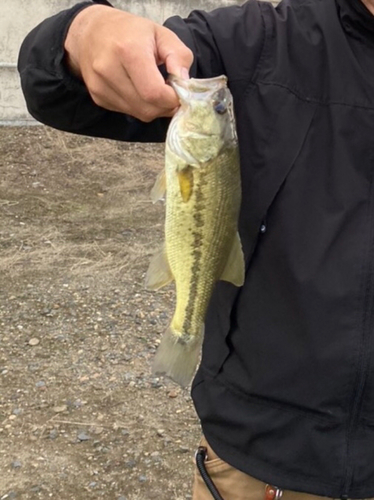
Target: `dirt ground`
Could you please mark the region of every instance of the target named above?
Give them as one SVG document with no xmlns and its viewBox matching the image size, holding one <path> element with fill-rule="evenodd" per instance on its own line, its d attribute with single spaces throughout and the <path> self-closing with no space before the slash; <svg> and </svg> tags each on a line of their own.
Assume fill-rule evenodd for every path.
<svg viewBox="0 0 374 500">
<path fill-rule="evenodd" d="M 0 128 L 0 472 L 0 499 L 44 499 L 185 500 L 190 498 L 194 450 L 201 432 L 188 389 L 182 390 L 171 382 L 152 377 L 150 369 L 155 350 L 170 319 L 174 298 L 173 287 L 157 292 L 146 291 L 143 283 L 150 256 L 162 244 L 164 206 L 150 203 L 149 192 L 163 161 L 163 145 L 127 144 L 75 136 L 38 126 L 26 128 Z"/>
</svg>

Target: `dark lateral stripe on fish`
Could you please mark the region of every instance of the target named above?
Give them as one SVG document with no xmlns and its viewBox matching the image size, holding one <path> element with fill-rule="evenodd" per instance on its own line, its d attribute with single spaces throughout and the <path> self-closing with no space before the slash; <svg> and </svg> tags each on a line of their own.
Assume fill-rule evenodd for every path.
<svg viewBox="0 0 374 500">
<path fill-rule="evenodd" d="M 204 226 L 204 222 L 202 214 L 204 207 L 204 195 L 202 191 L 202 187 L 205 182 L 205 175 L 201 173 L 200 181 L 195 192 L 196 200 L 194 218 L 196 227 L 200 229 L 200 231 L 194 231 L 192 234 L 194 239 L 193 244 L 194 249 L 192 253 L 193 257 L 193 261 L 191 271 L 191 285 L 189 291 L 189 295 L 182 330 L 186 332 L 190 331 L 192 324 L 192 319 L 194 318 L 195 308 L 197 304 L 196 298 L 198 286 L 198 278 L 201 268 L 201 263 L 202 251 L 200 250 L 203 237 L 201 230 Z"/>
</svg>

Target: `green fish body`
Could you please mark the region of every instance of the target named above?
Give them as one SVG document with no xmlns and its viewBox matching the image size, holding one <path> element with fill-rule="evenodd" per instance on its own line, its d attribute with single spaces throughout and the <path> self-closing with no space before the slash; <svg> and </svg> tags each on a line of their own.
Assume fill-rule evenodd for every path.
<svg viewBox="0 0 374 500">
<path fill-rule="evenodd" d="M 154 361 L 154 373 L 167 375 L 184 387 L 189 383 L 196 369 L 204 331 L 204 320 L 214 286 L 218 280 L 227 280 L 240 287 L 244 281 L 244 260 L 237 228 L 241 199 L 240 166 L 231 95 L 226 85 L 227 77 L 183 80 L 173 77 L 171 83 L 181 100 L 181 107 L 172 120 L 167 134 L 165 158 L 165 173 L 160 176 L 152 193 L 153 200 L 162 198 L 166 189 L 165 246 L 153 258 L 145 281 L 150 289 L 157 289 L 174 280 L 176 285 L 176 307 L 169 329 L 165 332 Z"/>
</svg>

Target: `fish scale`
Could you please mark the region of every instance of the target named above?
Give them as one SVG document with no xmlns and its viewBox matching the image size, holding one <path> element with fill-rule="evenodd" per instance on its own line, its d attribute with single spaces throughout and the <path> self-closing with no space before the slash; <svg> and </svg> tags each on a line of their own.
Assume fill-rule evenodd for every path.
<svg viewBox="0 0 374 500">
<path fill-rule="evenodd" d="M 170 168 L 170 175 L 167 174 L 167 193 L 168 198 L 166 214 L 165 233 L 166 249 L 170 267 L 176 283 L 176 309 L 171 325 L 176 334 L 186 337 L 199 335 L 215 282 L 219 280 L 225 266 L 237 229 L 237 220 L 240 201 L 240 181 L 236 149 L 225 151 L 204 168 L 195 168 L 193 193 L 188 203 L 182 203 L 178 180 Z M 166 162 L 176 163 L 173 153 L 166 151 Z M 203 223 L 198 223 L 200 217 Z"/>
</svg>

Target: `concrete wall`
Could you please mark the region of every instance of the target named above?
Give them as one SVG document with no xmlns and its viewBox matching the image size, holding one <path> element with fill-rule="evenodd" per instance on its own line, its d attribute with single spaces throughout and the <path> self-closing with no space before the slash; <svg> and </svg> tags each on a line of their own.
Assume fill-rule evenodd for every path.
<svg viewBox="0 0 374 500">
<path fill-rule="evenodd" d="M 20 45 L 27 33 L 43 19 L 75 4 L 79 0 L 0 0 L 1 7 L 0 26 L 0 124 L 30 122 L 31 118 L 27 112 L 22 94 L 20 90 L 19 79 L 16 67 L 17 58 Z M 176 14 L 184 16 L 194 9 L 210 10 L 221 5 L 227 5 L 235 3 L 243 3 L 243 0 L 113 0 L 113 5 L 117 7 L 155 20 L 160 23 L 169 16 Z"/>
</svg>

